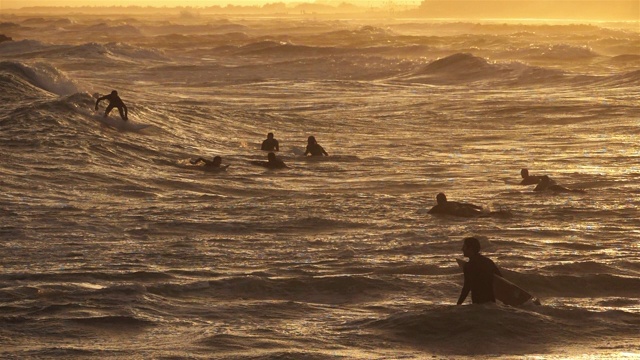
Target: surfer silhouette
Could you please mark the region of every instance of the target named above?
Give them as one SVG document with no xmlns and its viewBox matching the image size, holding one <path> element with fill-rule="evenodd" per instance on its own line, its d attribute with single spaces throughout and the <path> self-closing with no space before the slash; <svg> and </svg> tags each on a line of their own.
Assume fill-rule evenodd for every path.
<svg viewBox="0 0 640 360">
<path fill-rule="evenodd" d="M 329 156 L 327 152 L 323 149 L 323 147 L 318 144 L 314 136 L 309 136 L 308 138 L 308 142 L 304 155 L 306 156 L 311 153 L 311 156 Z"/>
<path fill-rule="evenodd" d="M 477 216 L 482 214 L 482 207 L 476 205 L 465 203 L 452 201 L 448 201 L 444 193 L 440 193 L 436 195 L 437 205 L 433 206 L 428 212 L 430 214 L 437 214 L 450 215 L 464 217 L 472 217 Z"/>
<path fill-rule="evenodd" d="M 281 160 L 276 157 L 275 153 L 271 152 L 269 153 L 268 154 L 268 160 L 267 162 L 261 161 L 253 161 L 251 162 L 252 164 L 262 166 L 271 169 L 276 169 L 287 168 L 288 166 Z"/>
<path fill-rule="evenodd" d="M 542 178 L 542 176 L 538 176 L 530 175 L 528 169 L 525 168 L 521 169 L 521 174 L 522 180 L 519 185 L 529 185 L 538 184 Z"/>
<path fill-rule="evenodd" d="M 107 100 L 109 103 L 106 108 L 104 115 L 104 117 L 107 117 L 113 108 L 117 108 L 121 117 L 124 121 L 128 121 L 128 111 L 127 107 L 119 96 L 116 90 L 113 90 L 110 94 L 97 98 L 95 106 L 95 109 L 97 112 L 100 101 Z"/>
<path fill-rule="evenodd" d="M 538 185 L 534 189 L 534 191 L 550 191 L 560 193 L 586 193 L 586 191 L 582 189 L 571 189 L 557 184 L 551 179 L 547 175 L 543 175 Z"/>
<path fill-rule="evenodd" d="M 472 304 L 478 304 L 496 301 L 493 288 L 493 275 L 502 276 L 498 268 L 492 260 L 480 254 L 480 243 L 478 239 L 474 237 L 468 237 L 463 239 L 462 251 L 464 256 L 469 258 L 469 262 L 464 265 L 464 284 L 456 305 L 461 305 L 471 291 Z"/>
<path fill-rule="evenodd" d="M 279 141 L 274 138 L 274 134 L 273 133 L 269 133 L 268 132 L 267 137 L 268 138 L 263 141 L 261 146 L 261 150 L 268 151 L 279 151 Z"/>
<path fill-rule="evenodd" d="M 226 169 L 229 165 L 222 166 L 221 164 L 222 160 L 221 156 L 215 156 L 212 160 L 208 160 L 204 158 L 200 157 L 199 158 L 190 160 L 191 164 L 195 165 L 199 163 L 203 163 L 204 165 L 203 166 L 207 168 L 218 169 Z"/>
</svg>

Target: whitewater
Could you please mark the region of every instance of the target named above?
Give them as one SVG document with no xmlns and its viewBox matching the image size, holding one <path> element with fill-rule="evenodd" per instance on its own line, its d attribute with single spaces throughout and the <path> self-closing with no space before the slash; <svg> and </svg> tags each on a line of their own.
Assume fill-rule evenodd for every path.
<svg viewBox="0 0 640 360">
<path fill-rule="evenodd" d="M 0 32 L 13 40 L 0 42 L 0 345 L 1 359 L 313 359 L 640 358 L 640 52 L 639 23 L 569 23 L 429 21 L 414 19 L 351 19 L 179 16 L 28 16 L 2 14 Z M 464 280 L 455 259 L 460 257 L 463 237 L 480 237 L 483 254 L 494 260 L 506 278 L 537 296 L 543 305 L 455 305 Z M 484 206 L 486 217 L 460 218 L 427 214 L 441 191 L 450 199 Z M 522 167 L 584 193 L 539 192 L 519 184 Z M 259 147 L 270 131 L 281 144 L 277 155 L 289 168 L 273 171 L 253 164 L 268 157 Z M 94 112 L 96 97 L 117 90 L 129 110 L 129 122 L 123 122 L 115 110 L 104 119 L 105 102 Z M 220 155 L 227 171 L 211 171 L 190 164 L 189 159 Z M 310 159 L 301 155 L 311 134 L 330 156 Z"/>
</svg>

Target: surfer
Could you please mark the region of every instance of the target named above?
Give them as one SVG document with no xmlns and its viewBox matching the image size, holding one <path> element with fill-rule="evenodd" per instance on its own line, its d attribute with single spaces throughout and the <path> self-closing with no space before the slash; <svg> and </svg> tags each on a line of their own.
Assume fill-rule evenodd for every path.
<svg viewBox="0 0 640 360">
<path fill-rule="evenodd" d="M 495 302 L 495 297 L 493 289 L 493 275 L 502 276 L 498 268 L 492 260 L 480 254 L 480 243 L 478 239 L 474 237 L 468 237 L 463 240 L 462 252 L 464 256 L 469 258 L 469 262 L 464 265 L 464 283 L 457 305 L 461 305 L 465 300 L 470 291 L 473 304 L 479 304 L 489 302 Z"/>
<path fill-rule="evenodd" d="M 274 138 L 274 134 L 270 132 L 271 133 L 268 133 L 267 137 L 268 138 L 263 141 L 261 146 L 261 150 L 268 151 L 279 151 L 279 141 Z"/>
<path fill-rule="evenodd" d="M 110 94 L 97 98 L 95 106 L 95 109 L 97 112 L 100 101 L 104 100 L 108 100 L 109 102 L 104 114 L 106 118 L 115 106 L 118 110 L 121 117 L 124 121 L 128 121 L 128 112 L 127 107 L 119 96 L 116 90 L 113 90 Z"/>
<path fill-rule="evenodd" d="M 276 158 L 276 157 L 275 153 L 271 152 L 269 153 L 268 154 L 268 160 L 267 162 L 261 161 L 253 161 L 251 162 L 252 164 L 262 166 L 271 169 L 276 169 L 287 168 L 288 166 L 281 160 Z"/>
<path fill-rule="evenodd" d="M 524 168 L 522 169 L 521 170 L 521 176 L 523 180 L 520 183 L 520 185 L 529 185 L 538 184 L 543 176 L 539 176 L 529 175 L 528 169 Z"/>
<path fill-rule="evenodd" d="M 543 175 L 538 185 L 534 189 L 534 191 L 551 191 L 559 193 L 561 192 L 566 193 L 586 193 L 586 191 L 582 189 L 571 189 L 557 184 L 551 179 L 547 175 Z"/>
<path fill-rule="evenodd" d="M 323 147 L 318 144 L 314 136 L 309 136 L 308 138 L 308 142 L 304 155 L 306 156 L 311 153 L 311 156 L 329 156 L 327 152 L 323 149 Z"/>
<path fill-rule="evenodd" d="M 216 169 L 226 169 L 229 165 L 222 166 L 221 164 L 222 160 L 221 156 L 215 156 L 212 160 L 208 160 L 204 158 L 200 157 L 196 159 L 191 159 L 190 162 L 192 165 L 196 165 L 199 163 L 203 163 L 203 167 L 205 168 Z"/>
<path fill-rule="evenodd" d="M 476 205 L 465 203 L 452 201 L 448 201 L 444 193 L 440 193 L 436 195 L 437 205 L 433 206 L 428 212 L 430 214 L 441 214 L 457 216 L 464 217 L 471 217 L 483 214 L 482 213 L 482 207 Z"/>
</svg>

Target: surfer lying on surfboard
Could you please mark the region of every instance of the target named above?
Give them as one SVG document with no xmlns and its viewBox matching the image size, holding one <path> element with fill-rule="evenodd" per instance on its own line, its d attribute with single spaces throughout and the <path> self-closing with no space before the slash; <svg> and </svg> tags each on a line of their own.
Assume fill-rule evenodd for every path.
<svg viewBox="0 0 640 360">
<path fill-rule="evenodd" d="M 97 112 L 100 101 L 104 100 L 108 100 L 109 103 L 104 113 L 104 117 L 107 117 L 113 108 L 116 107 L 118 110 L 121 117 L 124 121 L 128 121 L 128 112 L 127 107 L 119 96 L 116 90 L 113 90 L 110 94 L 97 98 L 95 106 L 95 109 Z"/>
<path fill-rule="evenodd" d="M 440 214 L 457 216 L 464 217 L 472 217 L 477 216 L 482 214 L 482 207 L 476 205 L 465 203 L 452 201 L 448 201 L 444 193 L 440 193 L 436 195 L 437 205 L 433 206 L 428 212 L 430 214 Z"/>
<path fill-rule="evenodd" d="M 219 156 L 215 156 L 212 161 L 204 158 L 200 157 L 199 158 L 190 160 L 191 165 L 195 165 L 201 163 L 203 164 L 203 167 L 209 169 L 209 168 L 214 169 L 225 169 L 230 165 L 221 166 L 222 158 Z"/>
</svg>

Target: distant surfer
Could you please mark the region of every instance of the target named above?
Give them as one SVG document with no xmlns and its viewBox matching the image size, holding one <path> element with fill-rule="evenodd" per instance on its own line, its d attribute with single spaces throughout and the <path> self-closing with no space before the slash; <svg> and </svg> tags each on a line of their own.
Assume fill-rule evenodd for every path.
<svg viewBox="0 0 640 360">
<path fill-rule="evenodd" d="M 104 100 L 108 100 L 109 103 L 104 113 L 104 117 L 107 117 L 113 108 L 116 107 L 118 110 L 121 117 L 124 121 L 128 121 L 128 112 L 127 107 L 119 96 L 116 90 L 113 90 L 110 94 L 100 97 L 96 100 L 95 109 L 97 112 L 100 101 Z"/>
<path fill-rule="evenodd" d="M 582 189 L 571 189 L 557 184 L 546 175 L 543 175 L 538 185 L 534 189 L 534 191 L 547 191 L 567 193 L 586 193 L 586 191 Z"/>
<path fill-rule="evenodd" d="M 262 166 L 271 169 L 278 169 L 287 168 L 288 166 L 281 160 L 276 157 L 275 153 L 271 152 L 269 153 L 268 154 L 268 161 L 252 161 L 251 163 L 255 165 Z"/>
<path fill-rule="evenodd" d="M 469 258 L 469 262 L 464 265 L 464 283 L 457 305 L 461 305 L 465 300 L 470 291 L 471 292 L 472 304 L 478 304 L 496 301 L 493 288 L 493 282 L 494 274 L 501 277 L 503 277 L 498 268 L 492 260 L 480 254 L 480 243 L 478 239 L 474 237 L 468 237 L 463 240 L 462 252 L 464 256 Z"/>
<path fill-rule="evenodd" d="M 308 138 L 308 142 L 304 155 L 306 156 L 311 153 L 311 156 L 329 156 L 327 152 L 323 149 L 323 147 L 318 144 L 314 136 L 309 136 Z"/>
<path fill-rule="evenodd" d="M 452 201 L 448 201 L 444 193 L 439 193 L 436 197 L 437 205 L 433 206 L 428 212 L 430 214 L 440 214 L 456 216 L 463 217 L 472 217 L 477 216 L 482 214 L 482 207 L 476 205 L 465 203 Z"/>
<path fill-rule="evenodd" d="M 531 185 L 538 184 L 542 178 L 542 176 L 538 176 L 530 175 L 528 169 L 525 168 L 521 169 L 521 174 L 522 180 L 519 185 Z"/>
<path fill-rule="evenodd" d="M 229 165 L 221 166 L 222 160 L 221 156 L 216 156 L 211 160 L 210 160 L 200 157 L 196 159 L 191 159 L 190 162 L 192 165 L 196 165 L 200 163 L 202 163 L 203 164 L 203 168 L 210 169 L 218 169 L 222 170 L 226 169 Z"/>
<path fill-rule="evenodd" d="M 279 141 L 274 138 L 274 134 L 270 132 L 270 133 L 267 134 L 267 138 L 263 141 L 261 146 L 261 150 L 266 151 L 279 151 Z"/>
</svg>

